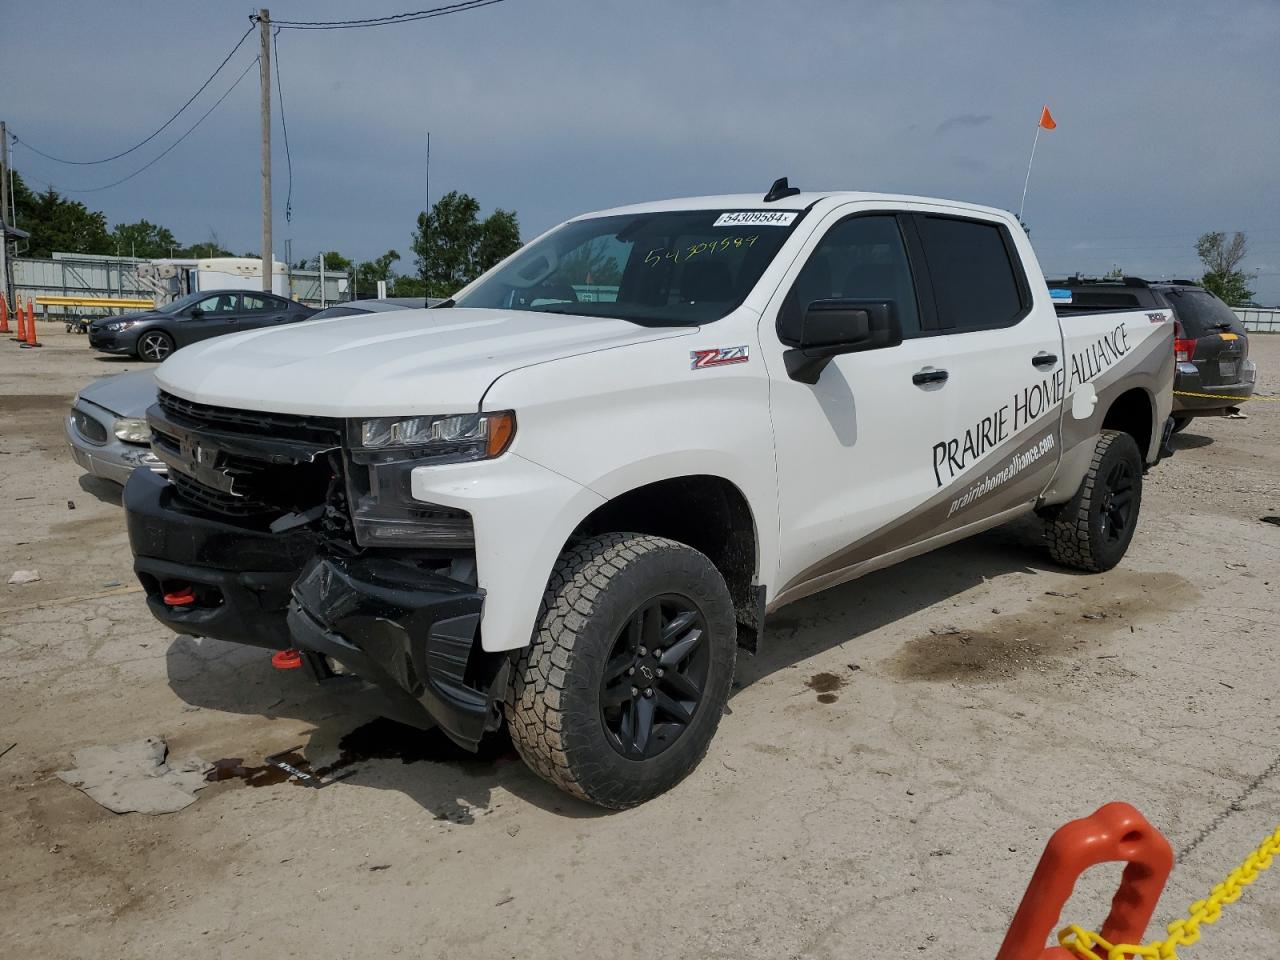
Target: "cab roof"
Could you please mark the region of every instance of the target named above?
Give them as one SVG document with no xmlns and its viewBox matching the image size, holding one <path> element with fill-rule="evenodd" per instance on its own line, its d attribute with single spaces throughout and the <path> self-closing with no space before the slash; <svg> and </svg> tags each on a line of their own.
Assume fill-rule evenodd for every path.
<svg viewBox="0 0 1280 960">
<path fill-rule="evenodd" d="M 571 219 L 578 220 L 593 217 L 693 210 L 770 210 L 791 211 L 804 210 L 822 200 L 833 199 L 852 202 L 867 201 L 891 205 L 912 203 L 944 206 L 1011 219 L 1012 215 L 1008 211 L 957 200 L 885 193 L 850 191 L 805 191 L 766 203 L 763 193 L 719 195 L 678 198 L 623 206 L 586 213 Z"/>
</svg>

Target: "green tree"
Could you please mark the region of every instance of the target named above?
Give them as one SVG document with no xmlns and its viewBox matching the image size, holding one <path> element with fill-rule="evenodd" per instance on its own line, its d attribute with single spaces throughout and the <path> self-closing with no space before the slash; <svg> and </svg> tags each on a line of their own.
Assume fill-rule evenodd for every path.
<svg viewBox="0 0 1280 960">
<path fill-rule="evenodd" d="M 1206 268 L 1201 283 L 1205 288 L 1228 304 L 1234 306 L 1246 304 L 1253 299 L 1254 291 L 1247 286 L 1256 277 L 1256 273 L 1242 270 L 1240 266 L 1247 254 L 1247 239 L 1244 233 L 1237 231 L 1229 240 L 1224 232 L 1211 232 L 1202 235 L 1196 242 L 1197 253 Z"/>
<path fill-rule="evenodd" d="M 99 212 L 89 210 L 83 203 L 65 198 L 51 186 L 41 193 L 32 192 L 15 170 L 13 181 L 17 225 L 31 234 L 23 254 L 36 257 L 50 257 L 54 251 L 105 255 L 115 253 L 115 246 L 110 240 L 105 216 Z M 0 175 L 8 176 L 8 171 L 0 168 Z"/>
<path fill-rule="evenodd" d="M 372 261 L 360 262 L 355 272 L 355 290 L 357 297 L 361 295 L 370 297 L 376 295 L 377 284 L 380 280 L 387 282 L 390 289 L 395 274 L 391 266 L 401 258 L 397 250 L 392 249 Z"/>
<path fill-rule="evenodd" d="M 133 256 L 145 259 L 167 258 L 173 255 L 181 246 L 168 228 L 154 224 L 145 219 L 131 224 L 115 224 L 111 234 L 111 243 L 120 256 Z"/>
<path fill-rule="evenodd" d="M 433 204 L 431 211 L 418 214 L 412 245 L 419 276 L 423 279 L 427 295 L 447 297 L 519 247 L 519 228 L 516 213 L 498 209 L 483 221 L 479 219 L 480 205 L 471 195 L 452 191 Z"/>
<path fill-rule="evenodd" d="M 325 271 L 340 272 L 349 272 L 353 266 L 352 261 L 336 251 L 327 251 L 323 253 L 324 267 Z"/>
<path fill-rule="evenodd" d="M 1122 269 L 1118 266 L 1115 266 L 1104 275 L 1104 279 L 1113 280 L 1121 280 L 1125 275 Z"/>
</svg>

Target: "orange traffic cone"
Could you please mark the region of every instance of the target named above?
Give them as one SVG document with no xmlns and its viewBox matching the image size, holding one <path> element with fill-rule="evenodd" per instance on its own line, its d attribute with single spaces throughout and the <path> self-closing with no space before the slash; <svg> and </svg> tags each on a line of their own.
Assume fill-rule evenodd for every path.
<svg viewBox="0 0 1280 960">
<path fill-rule="evenodd" d="M 24 307 L 19 303 L 16 308 L 16 340 L 20 343 L 25 341 L 25 316 Z"/>
<path fill-rule="evenodd" d="M 29 347 L 40 347 L 43 345 L 38 342 L 37 338 L 34 309 L 34 301 L 28 301 L 27 309 L 26 340 L 24 346 Z"/>
<path fill-rule="evenodd" d="M 8 319 L 8 307 L 6 298 L 0 293 L 0 334 L 5 334 L 10 333 Z"/>
</svg>

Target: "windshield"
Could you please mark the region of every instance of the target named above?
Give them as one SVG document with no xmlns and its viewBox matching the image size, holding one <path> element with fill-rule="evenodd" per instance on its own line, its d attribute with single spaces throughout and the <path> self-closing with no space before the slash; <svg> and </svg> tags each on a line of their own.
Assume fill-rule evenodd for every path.
<svg viewBox="0 0 1280 960">
<path fill-rule="evenodd" d="M 187 295 L 167 304 L 155 308 L 155 312 L 166 314 L 174 314 L 179 312 L 184 308 L 192 305 L 204 297 L 208 296 L 208 292 L 195 292 Z"/>
<path fill-rule="evenodd" d="M 454 306 L 525 310 L 619 318 L 645 325 L 698 325 L 719 319 L 741 304 L 802 216 L 802 211 L 770 210 L 745 211 L 699 210 L 594 217 L 568 223 L 520 251 L 508 264 L 484 278 L 455 302 Z"/>
</svg>

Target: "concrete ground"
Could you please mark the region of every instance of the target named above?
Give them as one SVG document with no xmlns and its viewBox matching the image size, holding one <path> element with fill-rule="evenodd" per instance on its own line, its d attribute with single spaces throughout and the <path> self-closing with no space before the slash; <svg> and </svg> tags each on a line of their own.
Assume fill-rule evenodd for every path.
<svg viewBox="0 0 1280 960">
<path fill-rule="evenodd" d="M 172 635 L 152 621 L 133 582 L 117 487 L 82 476 L 66 449 L 61 422 L 73 392 L 91 378 L 140 366 L 92 354 L 84 340 L 42 323 L 43 350 L 0 341 L 0 747 L 0 820 L 0 952 L 9 957 L 466 958 L 718 958 L 992 956 L 1052 829 L 1112 798 L 1133 802 L 1184 852 L 1156 915 L 1160 926 L 1177 917 L 1280 821 L 1280 776 L 1260 779 L 1280 754 L 1277 682 L 1280 528 L 1258 518 L 1280 514 L 1280 402 L 1254 401 L 1245 420 L 1201 420 L 1178 438 L 1178 455 L 1149 474 L 1141 525 L 1128 558 L 1111 574 L 1084 577 L 1052 566 L 1029 523 L 996 531 L 789 607 L 770 619 L 762 656 L 744 660 L 730 710 L 704 764 L 678 789 L 638 809 L 610 815 L 577 803 L 537 780 L 510 754 L 465 759 L 428 735 L 407 736 L 315 691 L 300 674 L 273 671 L 264 652 Z M 173 756 L 240 761 L 243 774 L 209 786 L 180 814 L 115 816 L 55 777 L 75 749 L 150 736 L 166 737 Z M 1193 950 L 1200 959 L 1271 955 L 1280 936 L 1280 875 L 1264 875 Z M 257 769 L 265 756 L 294 747 L 314 765 L 346 757 L 348 778 L 314 791 Z M 1096 925 L 1104 915 L 1118 871 L 1105 867 L 1083 881 L 1063 918 Z M 1280 395 L 1280 337 L 1253 337 L 1262 395 Z M 38 568 L 38 583 L 2 586 L 17 568 Z"/>
</svg>

